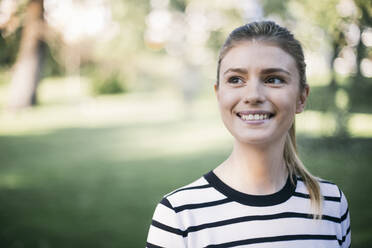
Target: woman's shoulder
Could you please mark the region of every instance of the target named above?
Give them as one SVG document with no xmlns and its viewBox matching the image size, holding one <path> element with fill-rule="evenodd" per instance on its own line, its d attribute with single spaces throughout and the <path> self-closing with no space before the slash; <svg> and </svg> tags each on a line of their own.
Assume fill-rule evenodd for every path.
<svg viewBox="0 0 372 248">
<path fill-rule="evenodd" d="M 173 196 L 171 195 L 181 194 L 183 194 L 179 192 L 186 192 L 201 189 L 210 187 L 209 183 L 207 182 L 203 176 L 199 178 L 190 183 L 176 189 L 168 193 L 163 197 L 167 197 L 166 198 Z"/>
<path fill-rule="evenodd" d="M 162 200 L 163 203 L 166 202 L 168 206 L 177 211 L 181 210 L 184 207 L 189 207 L 193 205 L 197 206 L 197 204 L 201 204 L 207 201 L 221 200 L 224 196 L 214 189 L 214 187 L 206 180 L 204 176 L 202 176 L 194 181 L 186 185 L 176 189 L 165 195 Z"/>
<path fill-rule="evenodd" d="M 335 183 L 331 181 L 323 179 L 324 178 L 316 178 L 320 188 L 321 193 L 325 200 L 331 200 L 340 202 L 342 197 L 344 197 L 344 195 L 339 186 Z M 297 191 L 308 194 L 308 191 L 305 185 L 303 178 L 298 176 L 297 179 L 298 182 L 296 191 Z"/>
</svg>

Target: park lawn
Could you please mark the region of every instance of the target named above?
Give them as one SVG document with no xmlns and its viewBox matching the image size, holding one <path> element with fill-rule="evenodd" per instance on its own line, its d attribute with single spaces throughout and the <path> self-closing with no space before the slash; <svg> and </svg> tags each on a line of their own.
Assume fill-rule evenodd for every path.
<svg viewBox="0 0 372 248">
<path fill-rule="evenodd" d="M 148 118 L 119 122 L 117 117 L 98 125 L 88 125 L 76 116 L 77 122 L 70 125 L 50 128 L 27 128 L 27 123 L 38 122 L 42 114 L 34 113 L 39 118 L 25 117 L 22 131 L 4 132 L 0 133 L 0 221 L 0 247 L 133 247 L 144 247 L 148 229 L 155 206 L 163 195 L 198 178 L 216 166 L 226 158 L 231 148 L 231 140 L 220 122 L 217 112 L 209 112 L 209 104 L 203 114 L 197 114 L 192 118 L 183 118 L 174 113 L 166 113 L 162 118 L 149 114 Z M 351 139 L 321 138 L 301 135 L 299 139 L 301 156 L 305 163 L 314 174 L 338 184 L 348 197 L 352 221 L 353 247 L 372 247 L 371 213 L 372 201 L 368 196 L 372 187 L 370 177 L 372 173 L 371 163 L 372 139 L 367 138 Z M 50 116 L 56 108 L 52 106 L 46 113 Z M 116 103 L 123 100 L 118 98 Z"/>
</svg>

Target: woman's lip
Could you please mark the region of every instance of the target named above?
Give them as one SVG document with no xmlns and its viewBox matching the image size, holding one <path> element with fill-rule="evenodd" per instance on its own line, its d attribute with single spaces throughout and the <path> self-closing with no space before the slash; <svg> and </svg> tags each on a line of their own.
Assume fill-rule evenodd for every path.
<svg viewBox="0 0 372 248">
<path fill-rule="evenodd" d="M 265 123 L 269 121 L 269 119 L 261 120 L 245 120 L 241 119 L 244 123 L 248 124 L 257 125 Z"/>
<path fill-rule="evenodd" d="M 273 113 L 268 111 L 258 110 L 252 110 L 250 111 L 240 111 L 236 113 L 239 115 L 246 115 L 253 114 L 251 115 L 258 114 L 262 114 L 273 115 Z"/>
</svg>

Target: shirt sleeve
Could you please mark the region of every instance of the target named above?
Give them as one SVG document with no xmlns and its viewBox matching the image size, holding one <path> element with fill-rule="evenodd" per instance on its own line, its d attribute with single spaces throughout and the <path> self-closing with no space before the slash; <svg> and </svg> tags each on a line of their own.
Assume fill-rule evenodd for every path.
<svg viewBox="0 0 372 248">
<path fill-rule="evenodd" d="M 340 209 L 340 213 L 341 237 L 342 235 L 341 246 L 343 248 L 349 248 L 351 245 L 351 238 L 350 219 L 350 215 L 349 211 L 348 204 L 346 197 L 343 193 L 344 192 L 340 191 L 341 203 L 340 201 L 341 206 Z"/>
<path fill-rule="evenodd" d="M 169 201 L 164 197 L 161 202 L 157 206 L 154 213 L 151 225 L 150 226 L 146 246 L 148 248 L 157 248 L 162 247 L 166 248 L 170 247 L 175 248 L 186 248 L 185 240 L 183 236 L 184 231 L 183 230 L 178 217 L 175 211 Z"/>
</svg>

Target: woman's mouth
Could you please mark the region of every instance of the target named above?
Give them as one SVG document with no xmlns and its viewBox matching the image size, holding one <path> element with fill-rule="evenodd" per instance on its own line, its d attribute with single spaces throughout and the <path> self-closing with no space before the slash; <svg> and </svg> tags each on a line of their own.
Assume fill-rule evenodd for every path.
<svg viewBox="0 0 372 248">
<path fill-rule="evenodd" d="M 237 113 L 237 116 L 244 121 L 253 121 L 257 122 L 267 120 L 273 117 L 275 115 L 271 113 L 264 111 L 243 111 Z"/>
</svg>

